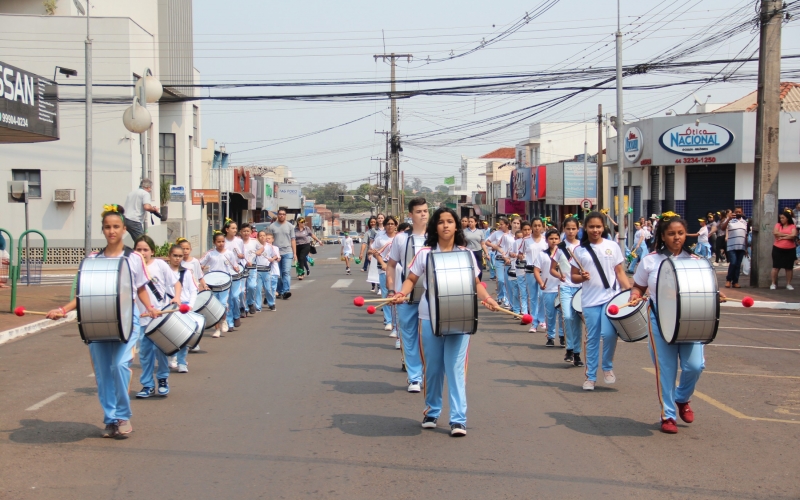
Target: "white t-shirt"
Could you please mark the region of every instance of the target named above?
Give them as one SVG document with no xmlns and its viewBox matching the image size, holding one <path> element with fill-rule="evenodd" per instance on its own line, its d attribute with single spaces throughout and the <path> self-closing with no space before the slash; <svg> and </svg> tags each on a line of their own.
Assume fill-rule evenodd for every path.
<svg viewBox="0 0 800 500">
<path fill-rule="evenodd" d="M 191 261 L 181 261 L 181 267 L 191 270 L 196 280 L 202 279 L 204 275 L 201 265 L 198 259 L 191 257 Z"/>
<path fill-rule="evenodd" d="M 406 248 L 409 236 L 408 232 L 401 232 L 396 235 L 392 243 L 388 257 L 398 263 L 397 267 L 400 271 L 395 286 L 396 290 L 400 290 L 402 286 L 401 280 L 403 271 L 406 267 Z M 425 246 L 425 235 L 413 234 L 413 246 L 416 256 Z"/>
<path fill-rule="evenodd" d="M 580 288 L 583 284 L 573 282 L 571 278 L 571 272 L 570 257 L 567 255 L 559 248 L 556 253 L 554 260 L 559 264 L 559 269 L 565 278 L 565 281 L 561 282 L 561 285 Z M 567 240 L 566 245 L 570 253 L 574 252 L 575 248 L 580 244 L 578 240 L 574 244 L 570 244 Z"/>
<path fill-rule="evenodd" d="M 543 251 L 539 253 L 537 260 L 532 264 L 540 270 L 542 280 L 545 282 L 545 287 L 542 291 L 545 293 L 553 293 L 558 292 L 560 281 L 550 274 L 551 260 L 548 251 Z"/>
<path fill-rule="evenodd" d="M 652 252 L 644 257 L 638 266 L 633 277 L 635 283 L 639 286 L 647 286 L 650 294 L 650 298 L 656 303 L 656 296 L 658 271 L 661 264 L 668 256 L 656 252 Z M 698 258 L 697 256 L 691 255 L 684 251 L 677 256 L 670 256 L 669 258 L 677 259 Z"/>
<path fill-rule="evenodd" d="M 150 279 L 147 269 L 141 255 L 135 252 L 131 252 L 127 259 L 131 275 L 132 296 L 134 301 L 137 301 L 137 290 L 148 283 Z M 124 258 L 124 253 L 116 257 L 108 257 L 104 254 L 100 253 L 91 253 L 88 258 Z M 154 306 L 156 304 L 150 304 Z"/>
<path fill-rule="evenodd" d="M 709 239 L 709 234 L 708 227 L 704 226 L 699 229 L 698 234 L 698 243 L 703 244 L 708 244 L 709 242 L 708 237 Z"/>
<path fill-rule="evenodd" d="M 533 235 L 532 235 L 526 239 L 528 239 L 528 245 L 533 247 L 533 251 L 537 253 L 539 252 L 543 252 L 548 250 L 548 244 L 546 239 L 544 235 L 540 235 L 539 241 L 534 240 Z"/>
<path fill-rule="evenodd" d="M 343 240 L 342 245 L 342 251 L 345 256 L 352 256 L 353 252 L 353 241 L 351 237 L 350 236 L 346 236 Z"/>
<path fill-rule="evenodd" d="M 234 276 L 238 271 L 238 260 L 235 254 L 229 250 L 225 250 L 224 253 L 219 253 L 216 249 L 212 249 L 203 256 L 200 261 L 201 265 L 208 266 L 210 272 L 218 271 L 227 273 Z"/>
<path fill-rule="evenodd" d="M 486 238 L 487 243 L 490 243 L 494 245 L 500 245 L 503 238 L 507 233 L 503 233 L 502 231 L 498 230 L 497 230 L 493 232 Z"/>
<path fill-rule="evenodd" d="M 182 290 L 180 299 L 181 303 L 190 304 L 188 305 L 193 306 L 199 290 L 198 284 L 191 270 L 189 269 L 185 269 L 183 279 L 181 282 Z M 179 271 L 172 270 L 172 271 L 175 276 L 176 284 L 180 277 Z M 170 295 L 174 295 L 174 284 L 173 287 L 170 291 Z"/>
<path fill-rule="evenodd" d="M 376 235 L 375 239 L 372 244 L 371 248 L 379 251 L 381 257 L 386 264 L 379 269 L 379 274 L 385 274 L 388 263 L 388 256 L 392 245 L 393 237 L 389 237 L 384 231 L 379 231 Z"/>
<path fill-rule="evenodd" d="M 144 205 L 152 205 L 151 194 L 141 188 L 138 188 L 127 195 L 124 206 L 125 214 L 125 218 L 133 221 L 142 222 L 145 214 Z"/>
<path fill-rule="evenodd" d="M 428 254 L 432 251 L 430 247 L 423 247 L 416 255 L 409 268 L 410 272 L 419 277 L 423 282 L 425 288 L 427 291 L 427 279 L 425 279 L 425 272 L 428 258 Z M 425 319 L 430 320 L 430 316 L 427 298 L 427 292 L 422 297 L 419 304 L 419 319 Z M 470 253 L 471 259 L 473 263 L 474 279 L 478 277 L 480 273 L 480 269 L 475 259 L 474 254 Z M 453 251 L 470 251 L 463 247 L 458 247 L 459 250 Z M 439 251 L 438 244 L 435 251 Z"/>
<path fill-rule="evenodd" d="M 590 279 L 582 283 L 582 304 L 583 308 L 603 305 L 610 301 L 619 289 L 615 268 L 624 261 L 619 245 L 603 238 L 599 244 L 590 244 L 600 263 L 610 287 L 606 289 L 591 256 L 587 250 L 581 246 L 577 246 L 573 252 L 574 258 L 578 260 L 585 271 L 589 273 Z M 573 260 L 571 263 L 573 267 L 580 268 Z"/>
<path fill-rule="evenodd" d="M 243 253 L 245 256 L 244 263 L 251 267 L 256 265 L 255 261 L 257 256 L 255 253 L 263 248 L 261 244 L 255 238 L 250 238 L 246 243 L 242 240 Z"/>
<path fill-rule="evenodd" d="M 238 255 L 244 255 L 244 248 L 242 238 L 236 237 L 232 240 L 228 240 L 227 237 L 224 239 L 225 243 L 225 249 L 233 252 L 236 257 L 237 261 L 240 261 Z"/>
<path fill-rule="evenodd" d="M 649 232 L 645 229 L 640 229 L 635 232 L 632 245 L 636 248 L 646 245 L 646 241 L 650 236 Z"/>
<path fill-rule="evenodd" d="M 152 306 L 158 309 L 161 309 L 168 304 L 170 300 L 166 293 L 169 291 L 174 291 L 174 286 L 177 281 L 177 273 L 174 273 L 166 262 L 156 257 L 151 263 L 147 265 L 147 270 L 150 277 L 150 281 L 161 296 L 162 300 L 158 300 L 148 284 L 146 288 Z M 151 322 L 152 318 L 146 317 L 140 317 L 140 326 L 146 326 Z M 142 312 L 146 311 L 144 305 L 137 297 L 137 304 Z"/>
</svg>

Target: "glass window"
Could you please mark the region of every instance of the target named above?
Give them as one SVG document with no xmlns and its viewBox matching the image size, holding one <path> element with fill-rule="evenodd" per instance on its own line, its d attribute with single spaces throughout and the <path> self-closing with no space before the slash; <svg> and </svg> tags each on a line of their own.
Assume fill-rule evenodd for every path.
<svg viewBox="0 0 800 500">
<path fill-rule="evenodd" d="M 28 197 L 40 199 L 42 197 L 41 182 L 41 170 L 24 170 L 12 169 L 12 179 L 16 181 L 28 181 Z"/>
<path fill-rule="evenodd" d="M 171 185 L 176 185 L 176 159 L 175 134 L 161 133 L 159 136 L 159 166 L 161 182 L 167 182 Z"/>
<path fill-rule="evenodd" d="M 194 105 L 192 106 L 193 112 L 193 133 L 192 137 L 193 139 L 192 143 L 194 147 L 198 147 L 198 138 L 199 116 L 199 108 Z"/>
</svg>

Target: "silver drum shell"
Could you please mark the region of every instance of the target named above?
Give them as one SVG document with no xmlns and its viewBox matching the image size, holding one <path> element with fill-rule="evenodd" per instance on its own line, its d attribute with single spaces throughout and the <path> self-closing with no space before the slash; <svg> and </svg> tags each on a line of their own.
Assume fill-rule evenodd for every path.
<svg viewBox="0 0 800 500">
<path fill-rule="evenodd" d="M 162 315 L 152 320 L 146 327 L 145 334 L 165 355 L 170 356 L 176 353 L 190 341 L 194 333 L 197 328 L 197 324 L 194 319 L 186 314 L 176 312 Z M 173 304 L 168 304 L 162 310 L 175 308 Z"/>
<path fill-rule="evenodd" d="M 630 301 L 630 290 L 626 290 L 615 295 L 605 308 L 605 313 L 616 330 L 620 339 L 626 342 L 636 342 L 647 338 L 649 331 L 649 326 L 648 309 L 646 306 L 646 301 L 641 301 L 637 304 L 620 310 L 617 315 L 613 315 L 608 311 L 609 305 L 616 305 L 620 307 Z"/>
<path fill-rule="evenodd" d="M 450 252 L 430 252 L 426 266 L 427 298 L 433 332 L 436 336 L 471 334 L 476 333 L 478 321 L 478 309 L 473 262 L 473 254 L 468 251 L 455 250 Z"/>
<path fill-rule="evenodd" d="M 667 258 L 659 265 L 656 295 L 656 316 L 661 334 L 665 341 L 670 344 L 692 343 L 696 342 L 709 343 L 713 341 L 717 334 L 720 310 L 718 285 L 714 269 L 707 259 L 690 258 L 682 259 Z"/>
<path fill-rule="evenodd" d="M 82 340 L 87 343 L 98 342 L 120 342 L 127 343 L 133 330 L 134 304 L 133 300 L 130 270 L 127 259 L 123 258 L 88 258 L 83 260 L 78 271 L 76 293 L 79 330 Z"/>
<path fill-rule="evenodd" d="M 204 317 L 204 322 L 205 328 L 212 328 L 225 317 L 226 311 L 226 307 L 215 297 L 211 291 L 206 290 L 198 293 L 193 306 L 193 312 L 194 312 Z"/>
</svg>

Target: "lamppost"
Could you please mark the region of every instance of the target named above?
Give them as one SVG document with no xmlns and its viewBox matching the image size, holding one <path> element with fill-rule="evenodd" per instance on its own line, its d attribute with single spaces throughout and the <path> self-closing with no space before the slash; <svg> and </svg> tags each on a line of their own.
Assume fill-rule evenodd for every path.
<svg viewBox="0 0 800 500">
<path fill-rule="evenodd" d="M 89 0 L 86 0 L 86 7 L 85 11 L 79 0 L 72 0 L 75 6 L 81 15 L 86 15 L 87 23 L 86 29 L 85 52 L 85 204 L 85 227 L 84 244 L 85 256 L 88 257 L 92 250 L 91 237 L 92 223 L 91 225 L 92 203 L 92 92 L 92 41 L 90 37 L 90 5 Z"/>
</svg>

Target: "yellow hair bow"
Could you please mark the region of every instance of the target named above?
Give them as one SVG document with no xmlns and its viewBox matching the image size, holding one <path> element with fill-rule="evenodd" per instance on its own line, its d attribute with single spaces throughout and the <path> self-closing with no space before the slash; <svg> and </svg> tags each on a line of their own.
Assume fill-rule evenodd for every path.
<svg viewBox="0 0 800 500">
<path fill-rule="evenodd" d="M 223 234 L 223 232 L 219 230 L 214 230 L 213 233 L 215 235 L 219 234 Z"/>
<path fill-rule="evenodd" d="M 188 240 L 187 239 L 183 237 L 180 237 L 176 239 L 176 244 L 179 244 L 183 242 L 188 242 Z"/>
<path fill-rule="evenodd" d="M 671 218 L 680 217 L 679 214 L 675 213 L 671 211 L 669 211 L 662 213 L 661 216 L 662 219 L 667 218 Z"/>
<path fill-rule="evenodd" d="M 600 212 L 606 215 L 608 215 L 608 214 L 610 210 L 609 208 L 603 208 L 605 209 L 601 209 Z"/>
<path fill-rule="evenodd" d="M 118 207 L 119 206 L 115 204 L 109 205 L 107 204 L 103 206 L 103 211 L 106 212 L 119 212 Z"/>
<path fill-rule="evenodd" d="M 224 220 L 224 221 L 226 224 L 232 222 L 233 222 L 233 220 L 227 217 Z"/>
</svg>

